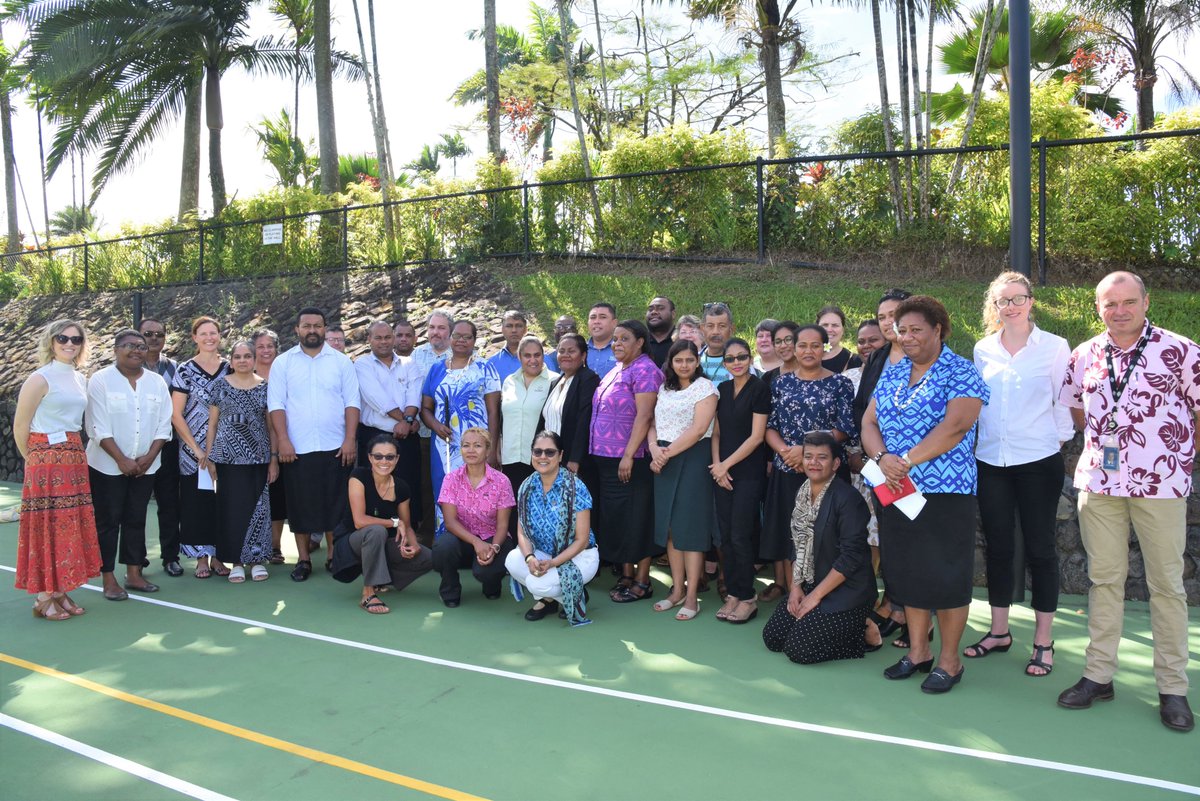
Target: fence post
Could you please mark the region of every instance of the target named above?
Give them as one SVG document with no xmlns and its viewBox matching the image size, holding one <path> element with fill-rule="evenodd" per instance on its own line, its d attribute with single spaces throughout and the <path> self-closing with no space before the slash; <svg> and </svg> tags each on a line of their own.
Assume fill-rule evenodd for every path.
<svg viewBox="0 0 1200 801">
<path fill-rule="evenodd" d="M 85 293 L 89 291 L 89 254 L 88 243 L 85 241 L 83 245 L 83 290 Z"/>
<path fill-rule="evenodd" d="M 529 261 L 531 257 L 530 220 L 529 213 L 529 186 L 528 181 L 523 182 L 522 195 L 523 229 L 523 249 L 525 262 Z"/>
<path fill-rule="evenodd" d="M 202 222 L 198 222 L 197 228 L 199 240 L 199 254 L 198 277 L 198 281 L 203 283 L 205 279 L 204 264 L 204 231 Z"/>
<path fill-rule="evenodd" d="M 1038 230 L 1038 257 L 1039 285 L 1045 286 L 1047 279 L 1046 207 L 1048 193 L 1047 188 L 1047 154 L 1046 139 L 1043 135 L 1038 141 L 1039 177 L 1038 191 L 1039 195 Z"/>
<path fill-rule="evenodd" d="M 341 215 L 342 256 L 342 269 L 347 271 L 349 266 L 348 255 L 348 209 L 343 207 Z M 385 214 L 390 212 L 385 204 L 384 209 Z"/>
<path fill-rule="evenodd" d="M 139 291 L 133 294 L 132 303 L 133 328 L 139 328 L 143 317 L 143 293 Z"/>
<path fill-rule="evenodd" d="M 758 155 L 756 162 L 757 242 L 757 257 L 759 262 L 765 262 L 766 250 L 764 189 L 764 159 Z"/>
</svg>

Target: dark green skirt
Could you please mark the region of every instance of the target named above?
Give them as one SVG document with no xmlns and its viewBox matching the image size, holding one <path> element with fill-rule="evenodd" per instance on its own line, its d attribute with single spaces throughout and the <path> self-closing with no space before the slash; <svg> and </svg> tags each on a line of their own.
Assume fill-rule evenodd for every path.
<svg viewBox="0 0 1200 801">
<path fill-rule="evenodd" d="M 673 456 L 661 473 L 654 475 L 654 488 L 655 544 L 665 548 L 669 536 L 677 550 L 706 552 L 712 547 L 715 522 L 714 485 L 709 469 L 712 459 L 712 443 L 710 438 L 704 438 L 683 453 Z"/>
</svg>

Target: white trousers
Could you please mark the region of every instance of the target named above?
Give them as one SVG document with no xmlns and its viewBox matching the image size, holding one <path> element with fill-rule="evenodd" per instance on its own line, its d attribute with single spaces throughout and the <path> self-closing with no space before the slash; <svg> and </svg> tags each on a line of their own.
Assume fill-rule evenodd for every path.
<svg viewBox="0 0 1200 801">
<path fill-rule="evenodd" d="M 532 576 L 524 557 L 519 548 L 514 548 L 506 557 L 505 566 L 512 578 L 526 587 L 535 599 L 549 598 L 558 601 L 562 601 L 562 594 L 558 568 L 552 568 L 541 576 Z M 598 548 L 590 547 L 576 555 L 571 561 L 579 570 L 585 585 L 593 579 L 598 571 L 599 561 Z M 534 553 L 538 560 L 548 560 L 552 556 L 540 550 L 536 549 Z"/>
</svg>

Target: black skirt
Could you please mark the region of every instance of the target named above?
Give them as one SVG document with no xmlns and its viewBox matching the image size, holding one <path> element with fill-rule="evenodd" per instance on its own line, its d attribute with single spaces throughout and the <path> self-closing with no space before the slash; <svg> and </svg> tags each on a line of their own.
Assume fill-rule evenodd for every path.
<svg viewBox="0 0 1200 801">
<path fill-rule="evenodd" d="M 297 455 L 296 461 L 282 466 L 282 477 L 286 493 L 289 528 L 296 534 L 332 532 L 344 518 L 348 507 L 347 487 L 350 468 L 343 466 L 335 451 L 321 451 Z"/>
<path fill-rule="evenodd" d="M 214 546 L 220 538 L 218 517 L 215 492 L 198 488 L 197 474 L 180 476 L 180 544 L 194 547 Z"/>
<path fill-rule="evenodd" d="M 599 479 L 600 499 L 603 508 L 602 525 L 594 529 L 601 560 L 615 564 L 635 563 L 656 553 L 653 536 L 653 476 L 648 458 L 634 458 L 630 482 L 621 482 L 618 476 L 620 458 L 594 457 Z"/>
<path fill-rule="evenodd" d="M 270 506 L 268 497 L 267 464 L 242 465 L 229 465 L 219 464 L 216 501 L 220 521 L 219 528 L 220 535 L 216 545 L 217 560 L 225 563 L 246 564 L 266 563 L 271 554 Z"/>
<path fill-rule="evenodd" d="M 952 609 L 968 605 L 972 598 L 975 546 L 977 523 L 977 504 L 975 495 L 933 493 L 925 495 L 926 504 L 916 520 L 911 520 L 893 506 L 881 507 L 879 520 L 881 569 L 889 598 L 899 604 L 919 609 Z"/>
<path fill-rule="evenodd" d="M 807 480 L 804 474 L 775 469 L 768 480 L 766 496 L 764 503 L 764 520 L 760 538 L 759 559 L 766 561 L 792 560 L 794 550 L 791 538 L 790 527 L 797 493 Z"/>
</svg>

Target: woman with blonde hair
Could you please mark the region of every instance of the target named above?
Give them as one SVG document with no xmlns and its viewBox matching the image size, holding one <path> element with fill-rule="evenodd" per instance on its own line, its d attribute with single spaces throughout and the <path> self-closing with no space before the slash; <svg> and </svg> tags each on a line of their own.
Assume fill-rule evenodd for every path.
<svg viewBox="0 0 1200 801">
<path fill-rule="evenodd" d="M 986 543 L 986 559 L 991 625 L 986 636 L 963 651 L 967 658 L 977 658 L 1009 650 L 1013 642 L 1007 621 L 1017 579 L 1014 575 L 1015 521 L 1020 519 L 1025 555 L 1032 576 L 1032 601 L 1036 622 L 1032 656 L 1025 668 L 1027 676 L 1047 676 L 1052 670 L 1053 641 L 1051 630 L 1058 597 L 1059 571 L 1056 547 L 1056 513 L 1065 473 L 1061 445 L 1075 435 L 1069 411 L 1058 399 L 1071 351 L 1065 339 L 1039 329 L 1033 321 L 1034 295 L 1030 280 L 1017 272 L 1002 272 L 988 287 L 983 307 L 983 323 L 989 334 L 974 346 L 974 363 L 991 390 L 991 403 L 981 411 L 976 456 L 978 468 L 978 501 Z"/>
<path fill-rule="evenodd" d="M 87 401 L 86 380 L 77 368 L 87 360 L 87 334 L 81 323 L 62 318 L 47 325 L 38 342 L 38 368 L 21 386 L 13 420 L 13 436 L 25 464 L 17 554 L 16 587 L 36 594 L 33 616 L 58 621 L 84 614 L 85 609 L 74 602 L 66 593 L 83 585 L 91 577 L 101 575 L 101 560 L 85 454 L 80 434 Z"/>
</svg>

